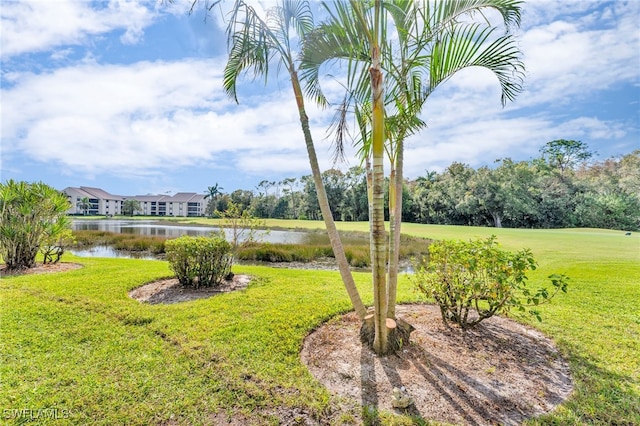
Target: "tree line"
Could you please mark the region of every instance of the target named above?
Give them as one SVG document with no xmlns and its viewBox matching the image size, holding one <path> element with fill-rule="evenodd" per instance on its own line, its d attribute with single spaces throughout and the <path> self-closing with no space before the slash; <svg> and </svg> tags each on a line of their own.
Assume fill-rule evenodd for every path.
<svg viewBox="0 0 640 426">
<path fill-rule="evenodd" d="M 405 179 L 403 186 L 402 221 L 414 223 L 463 225 L 520 228 L 558 228 L 579 227 L 617 229 L 633 231 L 640 231 L 640 150 L 615 158 L 588 162 L 592 155 L 582 142 L 560 140 L 547 143 L 541 150 L 541 156 L 527 161 L 515 161 L 509 158 L 497 160 L 494 165 L 475 168 L 461 162 L 454 162 L 441 172 L 429 171 L 415 179 Z M 208 193 L 207 213 L 212 216 L 227 210 L 230 202 L 260 218 L 299 219 L 322 220 L 313 178 L 308 175 L 297 178 L 289 178 L 278 181 L 263 180 L 254 190 L 238 190 L 225 194 L 216 183 L 214 194 Z M 368 221 L 368 209 L 366 172 L 363 167 L 355 166 L 345 171 L 334 169 L 323 171 L 322 177 L 334 220 L 345 221 Z M 389 219 L 388 208 L 384 216 Z M 384 197 L 388 199 L 388 188 Z"/>
</svg>

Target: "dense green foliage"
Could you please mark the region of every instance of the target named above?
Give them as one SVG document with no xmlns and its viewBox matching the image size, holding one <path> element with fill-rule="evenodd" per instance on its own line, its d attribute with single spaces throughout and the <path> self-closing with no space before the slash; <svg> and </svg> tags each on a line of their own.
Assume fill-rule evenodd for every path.
<svg viewBox="0 0 640 426">
<path fill-rule="evenodd" d="M 34 266 L 37 254 L 44 242 L 48 247 L 55 246 L 59 236 L 69 228 L 70 221 L 66 214 L 69 207 L 69 203 L 66 197 L 53 188 L 41 182 L 32 183 L 9 180 L 5 184 L 0 183 L 0 258 L 6 263 L 7 269 L 12 270 L 26 269 Z"/>
<path fill-rule="evenodd" d="M 171 275 L 167 262 L 121 259 L 78 258 L 65 253 L 63 261 L 83 264 L 83 268 L 65 273 L 3 277 L 0 281 L 0 407 L 8 409 L 55 408 L 70 415 L 50 423 L 58 425 L 147 425 L 151 424 L 204 425 L 234 421 L 244 425 L 292 424 L 297 415 L 306 414 L 333 425 L 362 424 L 360 410 L 330 395 L 300 361 L 300 349 L 307 334 L 325 321 L 351 309 L 337 271 L 309 271 L 234 265 L 234 272 L 252 276 L 248 289 L 196 301 L 167 305 L 145 305 L 129 298 L 127 292 L 141 285 Z M 524 230 L 408 224 L 403 229 L 414 236 L 442 239 L 467 239 L 495 234 L 505 248 L 514 251 L 530 246 L 540 266 L 528 278 L 534 288 L 556 270 L 572 277 L 570 292 L 539 308 L 545 321 L 530 323 L 553 339 L 570 365 L 575 388 L 570 398 L 551 414 L 529 421 L 525 425 L 640 425 L 640 318 L 636 309 L 640 304 L 640 264 L 637 251 L 640 236 L 605 230 Z M 372 416 L 371 424 L 408 426 L 432 422 L 382 411 Z M 398 287 L 400 302 L 414 302 L 418 298 L 406 276 L 402 276 Z M 367 304 L 371 304 L 370 274 L 356 273 L 355 278 Z M 321 228 L 323 223 L 307 221 L 269 221 L 270 225 Z M 366 231 L 368 223 L 340 223 L 341 228 Z M 2 418 L 8 424 L 20 424 L 20 419 Z"/>
<path fill-rule="evenodd" d="M 496 314 L 508 314 L 513 308 L 523 312 L 528 308 L 530 313 L 541 320 L 539 311 L 532 308 L 550 300 L 560 290 L 566 293 L 568 277 L 561 274 L 554 274 L 549 276 L 555 291 L 551 292 L 544 286 L 533 292 L 527 285 L 527 272 L 537 268 L 531 249 L 523 249 L 514 253 L 501 249 L 494 236 L 484 239 L 476 239 L 467 241 L 449 240 L 442 240 L 432 243 L 429 248 L 429 257 L 423 259 L 415 264 L 415 273 L 412 279 L 418 290 L 437 303 L 440 307 L 442 318 L 445 323 L 450 321 L 465 329 L 471 327 Z"/>
<path fill-rule="evenodd" d="M 227 242 L 223 235 L 213 235 L 209 237 L 198 237 L 184 236 L 174 239 L 165 241 L 166 256 L 170 266 L 181 284 L 185 286 L 202 287 L 215 286 L 230 276 L 233 259 L 231 243 Z"/>
<path fill-rule="evenodd" d="M 141 205 L 139 201 L 134 199 L 128 199 L 123 202 L 122 207 L 122 213 L 125 215 L 133 216 L 135 213 L 142 210 Z"/>
<path fill-rule="evenodd" d="M 576 227 L 630 230 L 640 230 L 640 150 L 621 157 L 587 163 L 579 163 L 575 158 L 577 154 L 566 153 L 566 158 L 557 153 L 526 161 L 517 162 L 507 158 L 497 161 L 495 166 L 474 168 L 463 163 L 454 163 L 441 172 L 429 172 L 404 184 L 402 218 L 404 222 L 522 228 L 553 228 Z M 240 190 L 217 197 L 217 209 L 223 211 L 231 200 L 244 209 L 252 209 L 253 215 L 263 218 L 302 219 L 320 219 L 320 213 L 312 181 L 309 175 L 298 179 L 289 178 L 279 182 L 264 182 L 257 193 Z M 334 218 L 345 221 L 368 221 L 366 182 L 364 169 L 352 166 L 347 172 L 328 170 L 322 175 Z"/>
</svg>

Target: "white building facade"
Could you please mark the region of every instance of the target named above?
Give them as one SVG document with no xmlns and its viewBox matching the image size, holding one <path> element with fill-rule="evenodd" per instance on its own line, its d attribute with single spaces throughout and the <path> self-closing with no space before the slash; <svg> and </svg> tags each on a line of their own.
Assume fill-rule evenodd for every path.
<svg viewBox="0 0 640 426">
<path fill-rule="evenodd" d="M 191 193 L 177 193 L 173 196 L 163 195 L 149 195 L 127 196 L 113 195 L 99 188 L 85 187 L 68 187 L 62 191 L 67 197 L 72 206 L 67 213 L 73 215 L 99 215 L 108 216 L 121 215 L 124 202 L 132 199 L 138 201 L 141 209 L 137 211 L 133 215 L 186 217 L 196 217 L 205 215 L 207 201 L 203 194 Z"/>
</svg>

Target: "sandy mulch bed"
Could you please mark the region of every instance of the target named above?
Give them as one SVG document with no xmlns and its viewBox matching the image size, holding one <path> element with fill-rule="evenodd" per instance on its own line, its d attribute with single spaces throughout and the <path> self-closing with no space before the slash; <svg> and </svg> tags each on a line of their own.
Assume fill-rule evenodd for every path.
<svg viewBox="0 0 640 426">
<path fill-rule="evenodd" d="M 0 265 L 0 276 L 14 276 L 21 275 L 38 274 L 59 272 L 63 272 L 81 268 L 83 265 L 73 263 L 60 262 L 62 263 L 50 264 L 38 264 L 34 267 L 29 269 L 18 271 L 12 271 L 10 272 L 6 271 L 6 265 Z"/>
<path fill-rule="evenodd" d="M 567 363 L 561 357 L 551 341 L 540 332 L 508 319 L 497 317 L 486 320 L 465 334 L 454 328 L 450 329 L 443 324 L 438 307 L 430 305 L 399 305 L 396 314 L 417 328 L 411 335 L 411 342 L 396 355 L 379 358 L 359 342 L 360 321 L 354 313 L 348 314 L 319 328 L 305 339 L 301 357 L 313 376 L 333 393 L 356 401 L 364 406 L 418 415 L 428 419 L 457 424 L 491 425 L 496 424 L 513 425 L 520 424 L 523 420 L 549 412 L 568 397 L 573 388 Z M 392 404 L 392 390 L 403 387 L 415 403 L 406 409 L 393 409 Z"/>
<path fill-rule="evenodd" d="M 153 304 L 157 304 L 161 303 L 168 304 L 211 297 L 217 294 L 245 289 L 250 281 L 250 277 L 246 275 L 234 275 L 232 279 L 227 280 L 218 286 L 214 287 L 204 287 L 196 289 L 182 286 L 176 278 L 163 279 L 146 284 L 133 290 L 128 293 L 130 297 L 142 302 Z"/>
</svg>

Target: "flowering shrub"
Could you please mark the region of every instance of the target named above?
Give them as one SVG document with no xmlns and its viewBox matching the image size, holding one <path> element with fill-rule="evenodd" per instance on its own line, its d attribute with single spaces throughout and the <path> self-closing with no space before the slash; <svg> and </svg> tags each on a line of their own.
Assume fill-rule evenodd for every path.
<svg viewBox="0 0 640 426">
<path fill-rule="evenodd" d="M 566 292 L 568 277 L 556 274 L 549 276 L 553 289 L 552 293 L 546 286 L 533 292 L 527 285 L 527 271 L 536 269 L 537 265 L 530 250 L 526 249 L 513 253 L 501 249 L 494 236 L 484 239 L 465 241 L 439 241 L 432 243 L 429 249 L 429 260 L 424 258 L 414 265 L 415 269 L 413 280 L 417 289 L 428 297 L 432 297 L 440 307 L 443 321 L 456 323 L 463 329 L 469 328 L 497 313 L 507 313 L 514 308 L 522 312 L 548 301 L 560 291 Z M 533 308 L 527 311 L 541 320 L 539 312 Z"/>
</svg>

